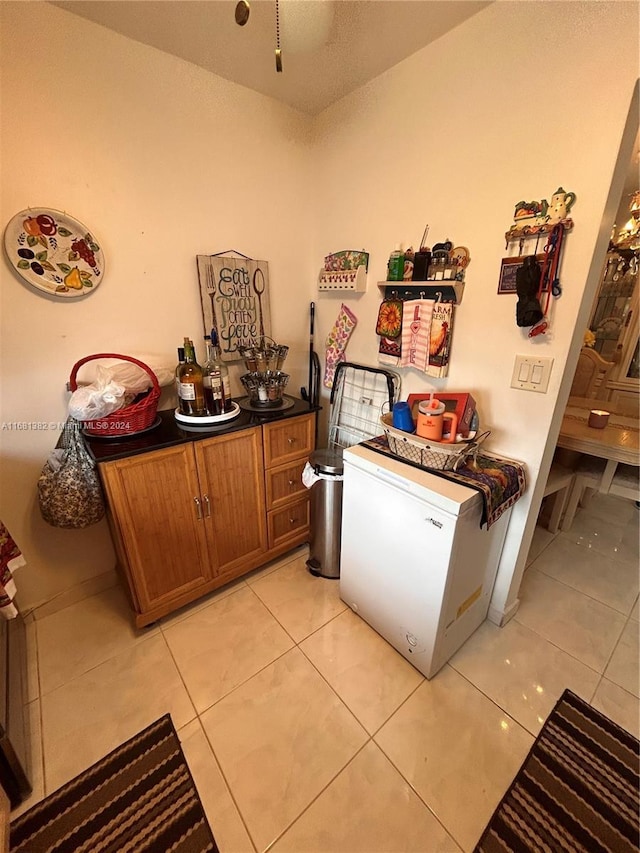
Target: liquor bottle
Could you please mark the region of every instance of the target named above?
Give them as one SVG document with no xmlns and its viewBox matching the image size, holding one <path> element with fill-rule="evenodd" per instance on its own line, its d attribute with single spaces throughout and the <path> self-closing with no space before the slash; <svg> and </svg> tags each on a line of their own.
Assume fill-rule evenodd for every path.
<svg viewBox="0 0 640 853">
<path fill-rule="evenodd" d="M 221 349 L 219 345 L 218 335 L 216 329 L 211 329 L 211 336 L 212 360 L 219 370 L 222 378 L 224 397 L 224 411 L 227 412 L 231 411 L 233 403 L 231 394 L 229 369 L 222 359 Z"/>
<path fill-rule="evenodd" d="M 184 347 L 177 347 L 178 363 L 175 370 L 175 382 L 176 392 L 179 402 L 180 400 L 180 392 L 179 372 L 182 366 L 185 362 L 185 352 Z"/>
<path fill-rule="evenodd" d="M 203 383 L 203 372 L 196 360 L 193 344 L 189 338 L 184 337 L 185 363 L 180 366 L 178 375 L 179 383 L 179 403 L 181 414 L 201 416 L 205 414 Z"/>
<path fill-rule="evenodd" d="M 221 370 L 216 362 L 214 349 L 210 336 L 206 335 L 205 342 L 207 349 L 207 359 L 203 367 L 203 380 L 205 403 L 207 414 L 212 415 L 219 415 L 224 412 L 225 404 L 223 380 Z"/>
</svg>

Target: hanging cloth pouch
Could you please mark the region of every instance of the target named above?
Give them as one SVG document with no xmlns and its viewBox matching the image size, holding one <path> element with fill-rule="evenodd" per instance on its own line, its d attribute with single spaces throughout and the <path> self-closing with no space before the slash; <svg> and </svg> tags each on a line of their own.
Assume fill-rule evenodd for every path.
<svg viewBox="0 0 640 853">
<path fill-rule="evenodd" d="M 539 291 L 541 276 L 540 266 L 535 255 L 525 257 L 523 263 L 516 273 L 516 290 L 518 297 L 516 308 L 516 319 L 518 327 L 530 327 L 539 322 L 544 317 L 539 300 Z"/>
<path fill-rule="evenodd" d="M 100 521 L 105 513 L 104 499 L 98 475 L 80 436 L 80 423 L 72 418 L 68 418 L 55 450 L 51 453 L 43 468 L 37 484 L 38 499 L 41 515 L 46 522 L 55 527 L 76 529 L 87 527 Z"/>
<path fill-rule="evenodd" d="M 379 310 L 376 327 L 376 334 L 382 337 L 393 340 L 397 339 L 400 335 L 402 329 L 403 301 L 396 297 L 391 297 L 384 300 L 381 304 Z"/>
</svg>

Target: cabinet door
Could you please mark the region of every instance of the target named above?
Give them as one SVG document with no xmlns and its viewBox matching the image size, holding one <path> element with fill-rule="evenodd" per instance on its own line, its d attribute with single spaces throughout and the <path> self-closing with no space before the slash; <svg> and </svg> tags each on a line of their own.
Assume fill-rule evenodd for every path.
<svg viewBox="0 0 640 853">
<path fill-rule="evenodd" d="M 265 467 L 269 468 L 276 465 L 284 464 L 308 455 L 312 451 L 314 443 L 314 436 L 315 414 L 311 414 L 275 422 L 264 426 L 265 444 Z"/>
<path fill-rule="evenodd" d="M 204 508 L 209 552 L 216 555 L 217 574 L 226 574 L 267 550 L 264 477 L 261 427 L 255 427 L 215 438 L 196 442 L 195 448 Z"/>
<path fill-rule="evenodd" d="M 130 579 L 142 612 L 163 604 L 207 582 L 214 575 L 207 551 L 205 524 L 195 499 L 200 499 L 200 490 L 192 445 L 186 444 L 176 447 L 139 455 L 105 464 L 101 468 L 110 503 L 126 554 Z"/>
</svg>

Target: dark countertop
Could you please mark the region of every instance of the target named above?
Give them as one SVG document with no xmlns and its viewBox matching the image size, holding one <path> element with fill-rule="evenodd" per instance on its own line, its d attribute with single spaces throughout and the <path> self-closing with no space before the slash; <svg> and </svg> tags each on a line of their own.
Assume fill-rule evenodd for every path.
<svg viewBox="0 0 640 853">
<path fill-rule="evenodd" d="M 237 417 L 216 426 L 187 428 L 176 421 L 173 409 L 157 412 L 160 422 L 156 427 L 138 435 L 129 437 L 102 438 L 85 435 L 84 440 L 90 456 L 98 463 L 104 463 L 143 453 L 226 434 L 252 427 L 309 413 L 319 411 L 321 407 L 315 407 L 300 399 L 287 397 L 294 400 L 294 406 L 283 411 L 273 410 L 249 411 L 242 409 Z"/>
</svg>

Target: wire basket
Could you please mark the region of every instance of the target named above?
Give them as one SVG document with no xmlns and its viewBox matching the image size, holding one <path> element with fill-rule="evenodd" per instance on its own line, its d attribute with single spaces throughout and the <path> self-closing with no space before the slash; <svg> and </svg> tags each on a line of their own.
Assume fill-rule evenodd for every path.
<svg viewBox="0 0 640 853">
<path fill-rule="evenodd" d="M 475 439 L 454 443 L 445 443 L 430 441 L 413 434 L 392 427 L 392 414 L 388 413 L 382 415 L 380 419 L 392 453 L 425 468 L 437 470 L 455 470 L 471 456 L 477 452 L 479 446 L 489 433 L 484 433 Z"/>
<path fill-rule="evenodd" d="M 96 420 L 82 422 L 84 431 L 88 435 L 108 437 L 132 435 L 148 428 L 153 424 L 156 418 L 158 402 L 161 392 L 160 386 L 155 374 L 148 365 L 130 356 L 112 353 L 101 353 L 87 356 L 77 362 L 72 369 L 69 384 L 70 389 L 73 393 L 78 387 L 76 379 L 78 371 L 83 364 L 94 359 L 113 358 L 131 362 L 145 370 L 148 374 L 151 380 L 152 387 L 141 395 L 137 396 L 134 402 L 108 415 Z"/>
</svg>

